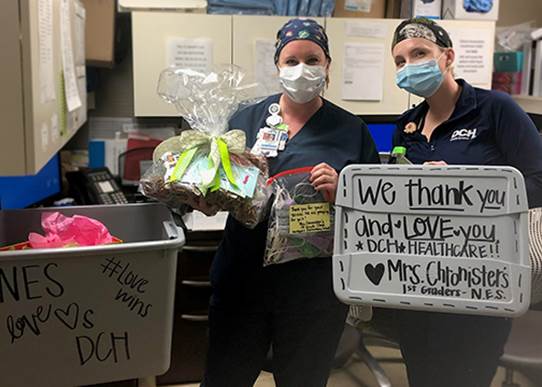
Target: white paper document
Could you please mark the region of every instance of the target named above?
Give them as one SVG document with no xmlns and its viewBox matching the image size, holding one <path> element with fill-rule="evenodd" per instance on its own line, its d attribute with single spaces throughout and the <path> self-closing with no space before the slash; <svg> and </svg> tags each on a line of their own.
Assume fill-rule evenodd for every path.
<svg viewBox="0 0 542 387">
<path fill-rule="evenodd" d="M 382 100 L 383 90 L 385 48 L 384 44 L 378 43 L 345 43 L 344 48 L 343 80 L 342 91 L 342 100 L 359 100 L 378 101 Z"/>
<path fill-rule="evenodd" d="M 212 40 L 208 38 L 186 38 L 172 37 L 167 40 L 167 57 L 166 59 L 169 66 L 173 66 L 192 69 L 196 71 L 205 71 L 209 70 L 212 64 L 213 52 Z"/>
<path fill-rule="evenodd" d="M 479 29 L 462 29 L 450 27 L 448 30 L 453 43 L 456 55 L 454 66 L 454 71 L 457 78 L 462 78 L 474 85 L 480 87 L 491 88 L 492 76 L 493 46 L 494 37 L 491 30 Z"/>
<path fill-rule="evenodd" d="M 77 85 L 76 75 L 74 61 L 74 57 L 71 34 L 71 25 L 70 2 L 67 0 L 62 0 L 60 10 L 61 21 L 60 25 L 61 41 L 62 63 L 64 79 L 64 89 L 68 111 L 71 112 L 82 106 Z"/>
<path fill-rule="evenodd" d="M 388 28 L 386 24 L 378 22 L 360 21 L 346 21 L 345 24 L 345 35 L 348 37 L 363 37 L 384 39 L 387 36 Z"/>
<path fill-rule="evenodd" d="M 53 4 L 52 0 L 39 0 L 38 10 L 39 56 L 39 66 L 40 100 L 41 104 L 56 100 L 53 61 Z"/>
<path fill-rule="evenodd" d="M 56 144 L 58 141 L 60 134 L 59 127 L 58 116 L 55 112 L 51 117 L 51 138 L 53 143 Z"/>
<path fill-rule="evenodd" d="M 85 77 L 85 65 L 86 61 L 85 54 L 85 28 L 86 12 L 84 8 L 77 3 L 73 3 L 75 8 L 74 29 L 74 36 L 75 45 L 74 52 L 74 58 L 76 69 L 76 73 L 77 77 Z"/>
<path fill-rule="evenodd" d="M 216 215 L 212 216 L 207 216 L 201 212 L 194 210 L 193 212 L 185 214 L 183 217 L 183 221 L 184 221 L 187 228 L 192 231 L 203 231 L 224 230 L 227 220 L 228 212 L 220 211 Z"/>
<path fill-rule="evenodd" d="M 281 91 L 278 75 L 278 70 L 274 63 L 275 43 L 273 40 L 263 39 L 257 39 L 254 44 L 254 68 L 255 80 L 260 88 L 262 89 L 262 95 L 269 95 L 277 93 Z"/>
</svg>

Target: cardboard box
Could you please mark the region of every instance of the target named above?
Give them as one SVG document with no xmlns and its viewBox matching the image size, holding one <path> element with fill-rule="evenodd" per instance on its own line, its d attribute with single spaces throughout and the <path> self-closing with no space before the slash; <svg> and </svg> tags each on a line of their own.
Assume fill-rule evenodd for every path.
<svg viewBox="0 0 542 387">
<path fill-rule="evenodd" d="M 386 5 L 386 18 L 390 18 L 397 19 L 401 17 L 401 0 L 387 0 Z"/>
<path fill-rule="evenodd" d="M 413 0 L 413 16 L 421 16 L 426 17 L 432 19 L 441 19 L 442 0 L 435 0 L 431 1 L 425 0 Z"/>
<path fill-rule="evenodd" d="M 336 0 L 335 10 L 333 16 L 336 17 L 363 18 L 384 18 L 386 13 L 386 0 Z"/>
<path fill-rule="evenodd" d="M 112 67 L 114 63 L 115 20 L 116 4 L 116 0 L 82 0 L 86 10 L 86 38 L 85 42 L 86 46 L 86 63 L 90 65 L 104 67 Z"/>
<path fill-rule="evenodd" d="M 494 72 L 522 72 L 523 66 L 523 51 L 515 51 L 513 52 L 494 52 Z"/>
<path fill-rule="evenodd" d="M 402 0 L 400 8 L 400 17 L 404 19 L 410 18 L 416 16 L 421 16 L 432 19 L 441 19 L 442 0 Z"/>
<path fill-rule="evenodd" d="M 470 9 L 465 4 L 465 0 L 443 0 L 442 17 L 444 19 L 473 20 L 483 20 L 494 21 L 498 20 L 499 0 L 495 0 L 484 2 L 482 2 L 488 6 L 484 9 L 478 9 L 480 10 Z"/>
</svg>

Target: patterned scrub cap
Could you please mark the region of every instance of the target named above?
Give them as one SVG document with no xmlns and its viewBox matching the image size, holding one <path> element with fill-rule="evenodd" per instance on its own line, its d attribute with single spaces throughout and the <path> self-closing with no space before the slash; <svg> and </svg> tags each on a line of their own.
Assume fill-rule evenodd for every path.
<svg viewBox="0 0 542 387">
<path fill-rule="evenodd" d="M 331 60 L 328 43 L 328 38 L 323 27 L 314 20 L 311 19 L 295 18 L 288 21 L 277 33 L 277 40 L 275 44 L 275 49 L 274 62 L 277 63 L 281 50 L 290 42 L 296 40 L 309 40 L 320 46 L 323 50 L 328 60 Z"/>
<path fill-rule="evenodd" d="M 412 38 L 422 38 L 430 41 L 444 48 L 452 48 L 452 42 L 448 33 L 440 26 L 432 20 L 424 17 L 416 17 L 404 21 L 396 28 L 392 44 L 392 49 L 397 44 L 404 40 Z"/>
</svg>

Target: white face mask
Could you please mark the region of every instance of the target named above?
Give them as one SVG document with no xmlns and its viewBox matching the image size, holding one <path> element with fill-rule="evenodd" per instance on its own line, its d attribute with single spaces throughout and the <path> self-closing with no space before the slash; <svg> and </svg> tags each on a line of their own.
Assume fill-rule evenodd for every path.
<svg viewBox="0 0 542 387">
<path fill-rule="evenodd" d="M 310 101 L 320 94 L 325 85 L 326 71 L 324 67 L 316 65 L 314 66 L 307 65 L 303 63 L 299 63 L 298 65 L 281 67 L 279 72 L 280 82 L 285 92 L 294 102 L 302 104 Z"/>
</svg>

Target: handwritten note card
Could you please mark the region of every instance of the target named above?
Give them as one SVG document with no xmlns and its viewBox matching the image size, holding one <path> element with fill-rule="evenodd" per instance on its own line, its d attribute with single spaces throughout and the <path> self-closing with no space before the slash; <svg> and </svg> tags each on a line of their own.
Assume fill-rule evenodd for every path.
<svg viewBox="0 0 542 387">
<path fill-rule="evenodd" d="M 329 203 L 311 203 L 307 204 L 302 204 L 294 205 L 289 208 L 289 229 L 291 234 L 295 234 L 315 232 L 329 231 L 331 226 L 330 209 Z"/>
<path fill-rule="evenodd" d="M 442 168 L 403 166 L 361 167 L 353 166 L 343 173 L 337 203 L 336 222 L 341 222 L 341 235 L 335 235 L 335 290 L 343 300 L 392 307 L 435 310 L 448 312 L 499 315 L 516 315 L 522 313 L 529 304 L 530 271 L 525 241 L 527 204 L 523 178 L 516 170 L 509 168 L 448 167 Z"/>
</svg>

